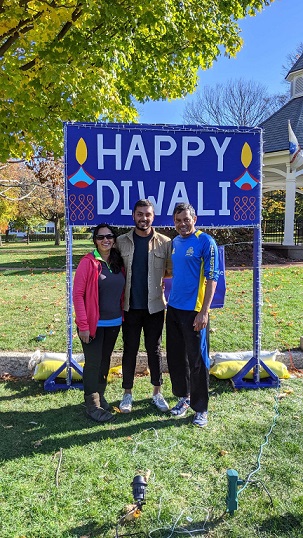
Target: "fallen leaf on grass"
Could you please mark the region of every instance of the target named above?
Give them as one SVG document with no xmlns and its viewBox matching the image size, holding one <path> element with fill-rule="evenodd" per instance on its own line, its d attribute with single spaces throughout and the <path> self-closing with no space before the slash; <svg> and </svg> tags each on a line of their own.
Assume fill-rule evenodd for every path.
<svg viewBox="0 0 303 538">
<path fill-rule="evenodd" d="M 149 479 L 151 474 L 151 470 L 149 469 L 148 468 L 145 474 L 145 480 L 147 483 Z"/>
<path fill-rule="evenodd" d="M 6 381 L 11 381 L 15 382 L 18 381 L 18 377 L 12 375 L 8 373 L 3 373 L 0 377 L 1 380 Z"/>
<path fill-rule="evenodd" d="M 224 456 L 228 454 L 228 451 L 224 450 L 220 450 L 219 453 L 220 456 Z"/>
<path fill-rule="evenodd" d="M 129 504 L 124 507 L 124 510 L 126 514 L 123 518 L 127 521 L 131 521 L 140 516 L 140 510 L 138 509 L 136 504 Z"/>
<path fill-rule="evenodd" d="M 116 412 L 121 413 L 120 409 L 118 407 L 114 406 L 113 405 L 113 410 Z"/>
<path fill-rule="evenodd" d="M 180 476 L 183 478 L 191 478 L 192 476 L 192 474 L 190 473 L 180 473 Z"/>
<path fill-rule="evenodd" d="M 34 443 L 34 448 L 37 448 L 42 445 L 42 440 L 39 440 Z"/>
</svg>

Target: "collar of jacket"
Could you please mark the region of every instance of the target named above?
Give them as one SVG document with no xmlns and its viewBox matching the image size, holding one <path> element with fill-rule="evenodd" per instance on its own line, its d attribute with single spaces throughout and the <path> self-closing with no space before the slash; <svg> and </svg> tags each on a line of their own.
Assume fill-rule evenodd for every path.
<svg viewBox="0 0 303 538">
<path fill-rule="evenodd" d="M 135 227 L 133 228 L 127 233 L 126 234 L 126 235 L 133 243 L 133 236 L 135 232 Z M 158 235 L 157 233 L 153 227 L 151 227 L 152 233 L 152 235 L 150 239 L 152 239 Z"/>
</svg>

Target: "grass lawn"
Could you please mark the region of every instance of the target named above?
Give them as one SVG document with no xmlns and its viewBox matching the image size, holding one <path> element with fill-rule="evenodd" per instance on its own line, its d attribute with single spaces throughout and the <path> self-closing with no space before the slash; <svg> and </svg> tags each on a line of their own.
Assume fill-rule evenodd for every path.
<svg viewBox="0 0 303 538">
<path fill-rule="evenodd" d="M 297 538 L 303 535 L 302 462 L 303 458 L 302 427 L 303 384 L 299 378 L 283 380 L 280 389 L 234 390 L 228 381 L 220 381 L 210 376 L 209 426 L 202 430 L 191 425 L 192 413 L 178 419 L 160 413 L 150 403 L 151 387 L 148 377 L 136 377 L 133 412 L 127 416 L 116 412 L 116 422 L 100 426 L 85 417 L 82 391 L 74 389 L 51 392 L 44 391 L 43 384 L 29 380 L 1 379 L 0 384 L 1 471 L 0 478 L 0 538 L 115 538 L 134 536 L 156 538 L 184 537 L 235 538 Z M 31 351 L 38 347 L 43 351 L 66 351 L 66 281 L 65 272 L 54 270 L 64 266 L 64 247 L 16 245 L 2 248 L 0 266 L 10 268 L 0 273 L 0 350 Z M 282 267 L 263 270 L 262 349 L 297 349 L 302 331 L 302 301 L 303 267 Z M 226 271 L 227 287 L 225 307 L 211 312 L 211 346 L 214 351 L 252 350 L 252 271 Z M 140 518 L 121 526 L 125 506 L 133 502 L 131 482 L 137 474 L 149 476 L 145 506 Z M 242 482 L 238 486 L 238 508 L 232 516 L 226 512 L 227 469 L 234 469 Z M 116 378 L 109 385 L 105 397 L 116 408 L 122 395 L 121 379 Z M 163 392 L 169 404 L 173 406 L 169 376 L 165 373 Z M 78 259 L 91 247 L 79 244 Z M 37 334 L 47 334 L 45 342 L 36 342 Z M 79 339 L 74 337 L 74 351 L 80 351 Z M 123 348 L 120 338 L 116 349 Z"/>
<path fill-rule="evenodd" d="M 135 380 L 133 413 L 126 415 L 117 414 L 116 422 L 101 426 L 86 418 L 82 404 L 83 394 L 78 390 L 45 393 L 41 384 L 30 380 L 0 382 L 1 427 L 0 538 L 111 538 L 125 536 L 164 538 L 181 536 L 249 538 L 297 538 L 303 535 L 302 446 L 302 406 L 303 388 L 301 379 L 286 379 L 279 390 L 273 389 L 233 391 L 228 381 L 218 381 L 211 377 L 208 427 L 202 430 L 191 425 L 192 413 L 180 419 L 174 419 L 157 411 L 150 403 L 150 386 L 148 377 L 140 377 Z M 136 474 L 149 475 L 146 500 L 142 515 L 134 522 L 127 522 L 123 527 L 118 523 L 128 504 L 133 502 L 131 482 Z M 226 513 L 227 469 L 235 469 L 243 483 L 239 488 L 238 507 L 233 516 Z M 121 379 L 116 379 L 107 387 L 108 401 L 117 407 L 121 394 Z M 169 377 L 165 375 L 163 392 L 172 405 Z"/>
<path fill-rule="evenodd" d="M 65 265 L 65 246 L 56 247 L 51 243 L 40 242 L 28 245 L 23 243 L 4 245 L 0 250 L 0 301 L 0 349 L 7 351 L 34 351 L 38 345 L 41 351 L 62 352 L 66 351 L 66 274 L 62 269 Z M 298 349 L 302 328 L 301 316 L 303 295 L 303 266 L 284 267 L 269 267 L 262 270 L 262 349 L 275 350 Z M 227 293 L 224 308 L 211 310 L 211 349 L 217 352 L 247 350 L 252 350 L 253 316 L 252 296 L 253 273 L 249 269 L 241 271 L 226 270 Z M 75 267 L 82 256 L 92 248 L 91 242 L 75 241 L 73 248 L 73 263 Z M 76 354 L 82 350 L 74 325 L 73 332 L 75 336 L 73 348 Z M 46 335 L 46 340 L 37 344 L 36 337 L 41 334 Z M 115 350 L 122 350 L 122 340 L 119 336 Z M 165 331 L 162 344 L 165 348 Z M 145 350 L 142 342 L 141 351 Z"/>
</svg>

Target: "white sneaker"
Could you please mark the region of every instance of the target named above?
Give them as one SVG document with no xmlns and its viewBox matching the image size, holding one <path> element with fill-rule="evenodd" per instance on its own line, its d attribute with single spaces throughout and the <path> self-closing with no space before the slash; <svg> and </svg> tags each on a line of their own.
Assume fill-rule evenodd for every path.
<svg viewBox="0 0 303 538">
<path fill-rule="evenodd" d="M 163 412 L 167 412 L 169 410 L 169 406 L 160 392 L 152 397 L 152 402 L 159 410 Z"/>
<path fill-rule="evenodd" d="M 122 400 L 119 405 L 119 410 L 120 408 L 121 413 L 130 413 L 132 409 L 132 401 L 133 403 L 132 395 L 129 393 L 125 393 L 123 396 Z"/>
</svg>

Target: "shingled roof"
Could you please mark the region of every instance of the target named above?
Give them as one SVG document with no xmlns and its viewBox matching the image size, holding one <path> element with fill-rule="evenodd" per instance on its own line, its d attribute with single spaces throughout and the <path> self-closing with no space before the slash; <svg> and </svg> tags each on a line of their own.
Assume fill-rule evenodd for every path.
<svg viewBox="0 0 303 538">
<path fill-rule="evenodd" d="M 291 126 L 296 136 L 301 147 L 303 148 L 303 96 L 301 95 L 297 97 L 293 96 L 284 106 L 260 124 L 260 126 L 263 130 L 263 149 L 264 153 L 268 153 L 281 151 L 290 149 L 289 148 L 288 120 L 290 120 Z M 303 66 L 303 53 L 301 55 L 287 74 L 286 79 L 288 79 L 289 75 L 300 71 L 302 72 L 297 75 L 302 76 Z"/>
<path fill-rule="evenodd" d="M 303 69 L 303 54 L 302 54 L 295 63 L 292 67 L 287 74 L 285 78 L 287 79 L 290 74 L 300 70 Z"/>
<path fill-rule="evenodd" d="M 264 153 L 268 153 L 286 150 L 289 150 L 288 120 L 290 120 L 291 126 L 296 136 L 301 147 L 303 148 L 303 97 L 298 97 L 292 99 L 284 105 L 284 106 L 259 125 L 263 130 L 263 149 Z"/>
</svg>

